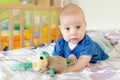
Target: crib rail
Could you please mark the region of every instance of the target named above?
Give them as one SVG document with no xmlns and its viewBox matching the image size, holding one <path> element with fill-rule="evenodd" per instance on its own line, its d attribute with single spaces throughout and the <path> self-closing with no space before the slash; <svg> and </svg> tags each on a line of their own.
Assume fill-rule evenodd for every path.
<svg viewBox="0 0 120 80">
<path fill-rule="evenodd" d="M 51 28 L 50 30 L 51 26 L 51 13 L 53 10 L 56 11 L 57 16 L 56 18 L 56 22 L 55 24 L 57 30 L 58 29 L 57 26 L 58 28 L 58 17 L 61 9 L 60 7 L 50 6 L 46 6 L 30 5 L 14 5 L 4 4 L 0 4 L 0 9 L 8 9 L 8 17 L 9 25 L 8 23 L 9 35 L 9 42 L 8 47 L 9 45 L 9 50 L 10 50 L 14 49 L 14 45 L 13 47 L 14 41 L 14 37 L 13 32 L 14 28 L 12 27 L 14 27 L 13 22 L 13 10 L 15 9 L 19 9 L 20 11 L 20 48 L 23 48 L 24 46 L 24 10 L 29 9 L 30 11 L 30 26 L 31 24 L 30 29 L 30 46 L 35 46 L 34 41 L 34 24 L 35 26 L 34 21 L 34 10 L 39 10 L 40 12 L 39 16 L 40 20 L 40 25 L 39 23 L 40 29 L 39 29 L 40 31 L 39 35 L 40 43 L 38 44 L 43 43 L 42 40 L 43 42 L 42 34 L 45 34 L 40 30 L 42 30 L 43 22 L 43 17 L 42 19 L 43 14 L 43 10 L 48 10 L 48 27 L 49 25 L 48 30 L 48 43 L 50 43 L 51 39 Z M 1 36 L 1 27 L 0 25 L 0 50 L 2 50 L 2 46 L 1 45 L 2 45 Z M 58 34 L 56 33 L 56 39 L 57 37 L 58 39 Z M 1 21 L 1 16 L 0 18 L 0 23 Z M 56 30 L 56 32 L 58 31 Z"/>
</svg>

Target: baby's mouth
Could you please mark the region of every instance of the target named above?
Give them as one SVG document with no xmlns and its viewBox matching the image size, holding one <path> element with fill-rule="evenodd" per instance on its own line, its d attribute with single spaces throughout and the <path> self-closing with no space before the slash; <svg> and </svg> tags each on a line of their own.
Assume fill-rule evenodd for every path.
<svg viewBox="0 0 120 80">
<path fill-rule="evenodd" d="M 78 41 L 78 38 L 72 38 L 71 37 L 70 42 L 74 42 Z"/>
</svg>

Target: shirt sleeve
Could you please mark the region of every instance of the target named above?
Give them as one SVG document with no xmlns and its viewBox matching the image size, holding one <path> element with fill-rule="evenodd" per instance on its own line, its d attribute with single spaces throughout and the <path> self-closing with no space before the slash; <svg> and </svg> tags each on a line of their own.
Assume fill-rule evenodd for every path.
<svg viewBox="0 0 120 80">
<path fill-rule="evenodd" d="M 83 49 L 79 55 L 79 56 L 82 55 L 80 56 L 85 55 L 92 55 L 92 57 L 90 61 L 91 62 L 97 62 L 99 60 L 104 60 L 108 58 L 109 57 L 104 51 L 97 43 L 93 41 L 94 42 L 89 43 L 86 45 L 85 45 Z M 88 44 L 89 44 L 89 45 L 88 46 Z"/>
<path fill-rule="evenodd" d="M 95 42 L 90 42 L 86 44 L 84 44 L 84 47 L 83 45 L 80 53 L 80 55 L 96 55 L 97 57 L 98 54 L 96 46 L 94 43 Z"/>
</svg>

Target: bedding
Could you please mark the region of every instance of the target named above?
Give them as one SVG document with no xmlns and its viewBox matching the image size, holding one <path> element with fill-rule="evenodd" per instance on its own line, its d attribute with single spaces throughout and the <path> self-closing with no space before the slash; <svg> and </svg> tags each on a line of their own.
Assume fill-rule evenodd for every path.
<svg viewBox="0 0 120 80">
<path fill-rule="evenodd" d="M 35 58 L 36 53 L 40 51 L 41 50 L 45 50 L 49 52 L 51 56 L 52 51 L 54 47 L 54 43 L 42 45 L 43 46 L 37 46 L 37 48 L 35 47 L 26 48 L 16 49 L 18 50 L 2 51 L 0 53 L 0 80 L 120 80 L 120 30 L 115 30 L 113 31 L 87 31 L 87 33 L 91 36 L 94 41 L 98 42 L 101 46 L 110 56 L 110 58 L 104 61 L 100 61 L 95 64 L 89 64 L 85 69 L 74 72 L 64 73 L 60 74 L 56 74 L 55 77 L 50 77 L 49 74 L 41 73 L 38 72 L 33 70 L 34 69 L 23 70 L 25 69 L 19 69 L 15 71 L 12 71 L 11 67 L 18 63 L 23 62 L 32 62 Z"/>
</svg>

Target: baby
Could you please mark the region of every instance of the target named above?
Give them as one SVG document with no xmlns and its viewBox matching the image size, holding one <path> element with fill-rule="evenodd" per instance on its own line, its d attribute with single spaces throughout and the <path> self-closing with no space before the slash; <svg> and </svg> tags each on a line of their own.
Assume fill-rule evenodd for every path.
<svg viewBox="0 0 120 80">
<path fill-rule="evenodd" d="M 109 57 L 98 44 L 91 39 L 85 32 L 87 23 L 86 24 L 84 13 L 82 9 L 76 5 L 74 4 L 69 4 L 64 7 L 63 8 L 61 12 L 60 19 L 60 23 L 59 27 L 62 35 L 64 37 L 59 39 L 56 42 L 53 53 L 51 54 L 54 56 L 63 56 L 64 58 L 68 58 L 70 54 L 74 54 L 76 56 L 77 60 L 77 61 L 74 65 L 67 68 L 64 72 L 72 72 L 78 70 L 84 69 L 89 63 L 95 63 L 100 60 L 105 60 Z"/>
</svg>

